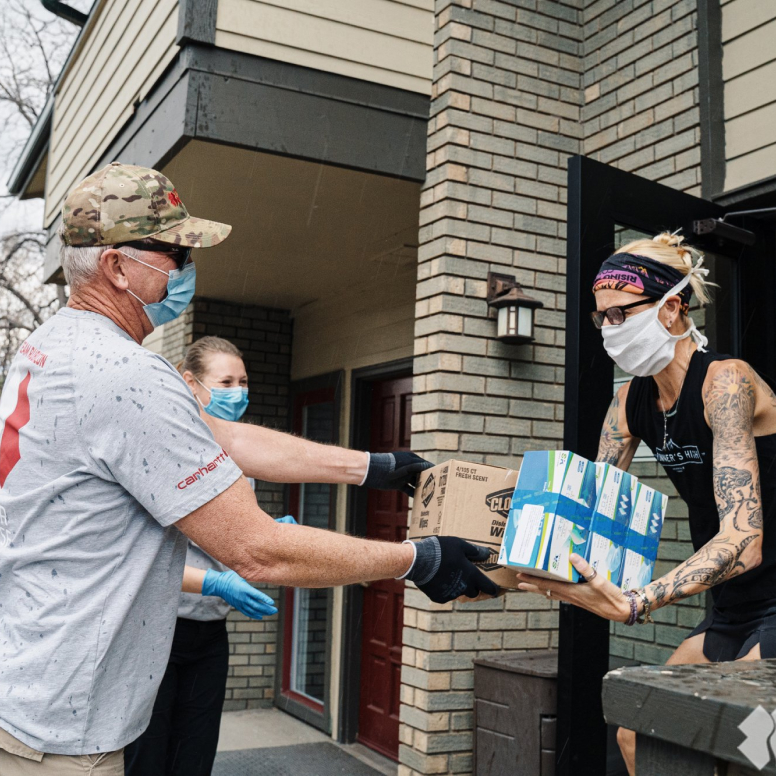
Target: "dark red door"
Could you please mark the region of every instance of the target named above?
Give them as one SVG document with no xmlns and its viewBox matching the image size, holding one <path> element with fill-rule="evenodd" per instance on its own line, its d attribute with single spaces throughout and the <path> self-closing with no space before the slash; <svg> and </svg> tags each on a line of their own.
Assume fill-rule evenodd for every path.
<svg viewBox="0 0 776 776">
<path fill-rule="evenodd" d="M 398 759 L 398 744 L 401 672 L 404 581 L 386 580 L 371 583 L 364 591 L 362 630 L 359 730 L 359 741 L 393 759 Z M 377 382 L 373 385 L 371 415 L 371 433 L 370 452 L 384 452 L 409 449 L 412 396 L 412 377 Z M 367 538 L 401 542 L 406 538 L 408 506 L 408 498 L 399 492 L 370 490 L 368 499 L 367 516 Z"/>
</svg>

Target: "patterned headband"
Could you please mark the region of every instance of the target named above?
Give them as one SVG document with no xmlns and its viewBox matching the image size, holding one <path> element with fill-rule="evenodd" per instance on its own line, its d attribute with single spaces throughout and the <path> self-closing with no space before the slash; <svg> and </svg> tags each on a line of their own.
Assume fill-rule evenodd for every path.
<svg viewBox="0 0 776 776">
<path fill-rule="evenodd" d="M 604 289 L 618 290 L 634 294 L 660 298 L 684 279 L 687 276 L 671 266 L 647 257 L 626 253 L 616 253 L 604 261 L 593 285 L 593 292 Z M 682 302 L 682 309 L 686 313 L 689 309 L 692 292 L 692 285 L 688 284 L 677 293 Z"/>
</svg>

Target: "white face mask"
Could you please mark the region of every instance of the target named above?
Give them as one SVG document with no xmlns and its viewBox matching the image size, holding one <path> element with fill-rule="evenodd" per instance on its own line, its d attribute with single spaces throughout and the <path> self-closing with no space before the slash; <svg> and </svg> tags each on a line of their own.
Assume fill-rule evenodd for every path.
<svg viewBox="0 0 776 776">
<path fill-rule="evenodd" d="M 695 327 L 694 322 L 690 318 L 687 331 L 680 335 L 674 336 L 663 326 L 658 316 L 660 310 L 668 298 L 675 295 L 689 283 L 693 274 L 704 275 L 708 274 L 708 269 L 701 269 L 702 257 L 684 279 L 665 294 L 655 306 L 642 313 L 630 316 L 620 325 L 607 325 L 602 327 L 604 346 L 608 354 L 622 370 L 634 376 L 645 377 L 657 374 L 667 367 L 673 359 L 677 342 L 691 336 L 697 342 L 699 351 L 704 351 L 708 341 Z"/>
</svg>

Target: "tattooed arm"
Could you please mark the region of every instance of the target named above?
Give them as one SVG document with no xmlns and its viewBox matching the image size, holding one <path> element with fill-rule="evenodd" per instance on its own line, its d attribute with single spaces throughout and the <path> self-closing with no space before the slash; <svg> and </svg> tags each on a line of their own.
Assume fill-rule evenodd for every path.
<svg viewBox="0 0 776 776">
<path fill-rule="evenodd" d="M 710 368 L 703 386 L 703 399 L 707 421 L 714 434 L 714 492 L 719 512 L 720 526 L 718 534 L 680 566 L 647 586 L 645 592 L 655 608 L 703 591 L 754 568 L 760 563 L 763 518 L 758 465 L 753 428 L 756 399 L 756 391 L 753 372 L 743 361 L 729 360 L 714 363 Z"/>
<path fill-rule="evenodd" d="M 703 386 L 703 398 L 707 421 L 714 434 L 714 489 L 720 520 L 719 533 L 684 563 L 644 588 L 653 610 L 705 590 L 754 568 L 760 563 L 763 518 L 753 426 L 757 391 L 753 384 L 754 373 L 745 363 L 733 360 L 716 362 L 710 368 Z M 537 592 L 551 591 L 552 597 L 577 605 L 608 619 L 626 622 L 629 615 L 629 605 L 616 585 L 599 575 L 585 585 L 549 580 L 519 573 L 519 589 Z M 614 398 L 602 432 L 599 459 L 622 466 L 630 463 L 638 440 L 630 436 L 625 425 L 623 408 L 628 389 L 625 385 Z M 590 576 L 591 568 L 583 558 L 572 554 L 570 560 L 581 576 Z"/>
<path fill-rule="evenodd" d="M 631 436 L 627 424 L 625 409 L 630 382 L 619 388 L 613 398 L 604 421 L 600 437 L 597 461 L 612 464 L 624 470 L 629 467 L 639 443 L 639 440 Z"/>
</svg>

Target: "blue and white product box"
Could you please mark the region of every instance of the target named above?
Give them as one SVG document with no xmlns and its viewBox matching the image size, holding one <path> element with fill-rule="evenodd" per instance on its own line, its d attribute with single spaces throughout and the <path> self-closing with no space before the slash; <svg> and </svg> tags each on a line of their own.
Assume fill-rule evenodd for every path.
<svg viewBox="0 0 776 776">
<path fill-rule="evenodd" d="M 596 463 L 596 501 L 591 522 L 586 559 L 596 571 L 614 584 L 620 585 L 626 542 L 639 482 L 635 476 L 606 463 Z"/>
<path fill-rule="evenodd" d="M 641 588 L 652 580 L 659 542 L 667 508 L 668 496 L 640 482 L 637 491 L 624 558 L 621 579 L 621 586 L 624 590 Z"/>
<path fill-rule="evenodd" d="M 568 559 L 574 551 L 584 557 L 595 498 L 595 465 L 584 458 L 568 451 L 542 451 L 525 453 L 515 490 L 499 556 L 499 564 L 512 568 L 522 568 L 532 575 L 565 581 L 578 581 L 579 575 Z"/>
</svg>

